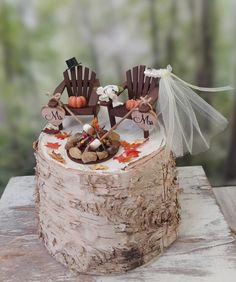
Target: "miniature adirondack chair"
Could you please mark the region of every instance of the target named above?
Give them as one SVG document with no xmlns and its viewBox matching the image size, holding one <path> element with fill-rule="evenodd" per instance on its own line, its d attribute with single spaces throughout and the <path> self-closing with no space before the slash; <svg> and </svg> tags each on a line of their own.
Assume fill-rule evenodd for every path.
<svg viewBox="0 0 236 282">
<path fill-rule="evenodd" d="M 129 99 L 138 99 L 143 96 L 149 95 L 152 99 L 150 103 L 154 106 L 157 100 L 158 96 L 158 78 L 145 77 L 144 73 L 146 66 L 143 65 L 139 66 L 133 67 L 133 69 L 126 72 L 126 82 L 122 85 L 124 89 L 128 89 L 128 95 Z M 112 126 L 116 125 L 116 121 L 115 117 L 124 117 L 128 112 L 128 111 L 125 104 L 114 107 L 113 106 L 112 101 L 108 101 L 106 105 L 107 106 L 110 120 L 111 127 Z M 131 117 L 128 118 L 131 119 Z"/>
<path fill-rule="evenodd" d="M 82 108 L 73 108 L 68 105 L 65 105 L 76 115 L 92 115 L 96 117 L 99 111 L 98 98 L 95 87 L 100 86 L 100 81 L 96 78 L 96 74 L 94 71 L 90 71 L 87 67 L 84 67 L 77 62 L 75 58 L 66 61 L 68 69 L 63 72 L 64 80 L 55 88 L 54 93 L 63 93 L 66 87 L 68 97 L 73 96 L 84 96 L 87 101 L 87 106 Z M 70 115 L 66 110 L 66 115 Z"/>
</svg>

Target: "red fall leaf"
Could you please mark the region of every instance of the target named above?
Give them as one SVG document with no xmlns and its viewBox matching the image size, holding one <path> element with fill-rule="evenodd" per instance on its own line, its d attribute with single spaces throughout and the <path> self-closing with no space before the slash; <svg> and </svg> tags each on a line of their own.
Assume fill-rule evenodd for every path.
<svg viewBox="0 0 236 282">
<path fill-rule="evenodd" d="M 142 145 L 147 140 L 141 140 L 133 143 L 129 143 L 125 141 L 121 141 L 121 145 L 124 149 L 124 152 L 118 156 L 116 156 L 112 159 L 115 159 L 119 161 L 121 163 L 125 163 L 130 161 L 134 158 L 139 157 L 140 151 L 139 152 L 136 148 Z"/>
<path fill-rule="evenodd" d="M 51 149 L 57 149 L 61 146 L 58 142 L 54 143 L 55 142 L 47 142 L 47 144 L 45 146 Z"/>
</svg>

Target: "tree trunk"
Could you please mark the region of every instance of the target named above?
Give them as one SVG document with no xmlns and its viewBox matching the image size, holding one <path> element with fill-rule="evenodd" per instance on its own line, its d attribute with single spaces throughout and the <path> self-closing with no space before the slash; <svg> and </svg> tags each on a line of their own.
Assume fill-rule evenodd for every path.
<svg viewBox="0 0 236 282">
<path fill-rule="evenodd" d="M 121 82 L 124 78 L 123 77 L 123 61 L 122 50 L 117 49 L 119 50 L 114 51 L 112 55 L 112 58 L 114 65 L 116 73 L 117 81 Z M 115 13 L 110 19 L 110 25 L 111 27 L 110 32 L 111 32 L 110 36 L 112 40 L 117 41 L 117 40 L 114 35 L 114 34 L 118 33 L 119 35 L 119 25 L 120 21 L 119 17 L 119 13 Z M 113 12 L 118 10 L 114 0 L 112 1 L 108 1 L 107 5 L 109 5 L 110 13 L 113 14 Z"/>
<path fill-rule="evenodd" d="M 195 67 L 196 66 L 199 65 L 198 64 L 201 52 L 201 42 L 200 37 L 201 39 L 201 34 L 200 30 L 198 14 L 199 6 L 201 3 L 202 2 L 197 2 L 194 0 L 189 0 L 187 6 L 189 11 L 190 17 L 190 32 L 192 32 L 188 35 L 193 37 L 189 40 L 190 50 L 190 54 L 192 55 Z"/>
<path fill-rule="evenodd" d="M 227 159 L 226 158 L 225 173 L 225 180 L 228 182 L 236 179 L 236 170 L 235 172 L 236 164 L 236 93 L 235 91 L 234 100 L 233 111 L 232 128 L 230 141 Z"/>
<path fill-rule="evenodd" d="M 214 17 L 214 1 L 212 0 L 210 1 L 202 0 L 201 5 L 201 23 L 200 27 L 201 43 L 199 62 L 197 73 L 197 85 L 202 86 L 209 87 L 213 87 L 214 77 L 214 60 L 213 56 L 214 50 L 214 38 L 213 34 L 214 30 L 213 31 Z M 204 99 L 208 104 L 212 104 L 212 95 L 207 94 L 203 95 Z M 211 130 L 211 126 L 209 122 L 204 122 L 204 129 L 206 132 Z"/>
<path fill-rule="evenodd" d="M 90 53 L 92 64 L 93 65 L 96 72 L 99 73 L 99 62 L 97 53 L 96 49 L 95 38 L 93 28 L 91 24 L 91 16 L 89 13 L 90 10 L 89 5 L 87 2 L 83 2 L 79 4 L 79 9 L 83 8 L 82 9 L 82 14 L 81 12 L 82 18 L 82 20 L 87 33 L 87 41 L 90 52 Z M 80 24 L 79 22 L 78 24 Z"/>
<path fill-rule="evenodd" d="M 225 166 L 225 177 L 224 177 L 227 182 L 233 182 L 233 180 L 235 184 L 236 178 L 236 173 L 235 169 L 236 165 L 236 92 L 235 90 L 234 96 L 233 111 L 232 122 L 231 120 L 232 126 L 230 139 L 228 153 Z M 233 56 L 234 76 L 234 86 L 236 90 L 236 57 L 236 56 L 234 52 L 233 53 L 232 58 Z M 234 36 L 234 40 L 233 44 L 234 46 L 233 50 L 235 50 L 236 44 L 236 36 Z M 234 28 L 235 29 L 236 20 L 234 16 L 234 20 L 233 24 Z M 231 10 L 234 11 L 236 7 L 236 4 L 231 4 L 234 5 Z M 234 33 L 231 33 L 235 35 L 235 31 L 234 29 Z M 232 14 L 233 16 L 233 11 Z"/>
<path fill-rule="evenodd" d="M 201 11 L 201 52 L 199 60 L 199 64 L 197 74 L 197 79 L 198 85 L 202 86 L 211 87 L 213 86 L 214 78 L 214 60 L 213 56 L 214 42 L 213 32 L 214 8 L 214 4 L 213 0 L 210 1 L 202 0 Z M 209 103 L 211 103 L 211 99 L 208 95 L 205 100 Z"/>
<path fill-rule="evenodd" d="M 166 48 L 166 64 L 173 64 L 175 57 L 175 40 L 174 35 L 175 29 L 177 22 L 177 0 L 172 0 L 171 3 L 170 12 L 170 16 L 171 24 L 169 29 L 169 33 L 167 37 Z"/>
<path fill-rule="evenodd" d="M 154 0 L 149 0 L 149 11 L 150 17 L 151 39 L 151 45 L 153 61 L 153 67 L 156 68 L 160 67 L 160 58 L 158 50 L 158 28 L 156 10 L 156 1 Z"/>
<path fill-rule="evenodd" d="M 13 78 L 13 72 L 12 65 L 13 47 L 11 44 L 9 36 L 9 32 L 12 30 L 9 31 L 10 23 L 10 7 L 4 2 L 3 2 L 0 7 L 1 26 L 2 30 L 0 35 L 1 37 L 1 42 L 3 57 L 2 55 L 3 61 L 3 63 L 4 77 L 6 81 L 11 82 Z"/>
</svg>

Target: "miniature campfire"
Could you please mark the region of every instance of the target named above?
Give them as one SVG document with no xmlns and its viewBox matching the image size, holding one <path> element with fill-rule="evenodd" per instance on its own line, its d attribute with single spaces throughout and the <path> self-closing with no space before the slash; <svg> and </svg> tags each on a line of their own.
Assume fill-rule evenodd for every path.
<svg viewBox="0 0 236 282">
<path fill-rule="evenodd" d="M 77 133 L 69 138 L 65 146 L 67 153 L 69 158 L 74 161 L 79 163 L 88 164 L 103 162 L 111 158 L 118 152 L 120 145 L 120 135 L 113 131 L 109 132 L 103 128 L 100 128 L 97 123 L 93 123 L 93 125 L 85 124 L 83 127 L 83 133 Z"/>
</svg>

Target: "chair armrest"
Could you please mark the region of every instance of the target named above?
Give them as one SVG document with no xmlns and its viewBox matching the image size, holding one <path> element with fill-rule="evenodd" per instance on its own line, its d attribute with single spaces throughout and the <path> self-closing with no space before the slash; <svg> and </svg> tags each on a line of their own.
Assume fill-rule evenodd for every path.
<svg viewBox="0 0 236 282">
<path fill-rule="evenodd" d="M 62 94 L 66 86 L 65 81 L 64 79 L 55 89 L 53 93 L 53 94 L 60 93 Z"/>
<path fill-rule="evenodd" d="M 99 101 L 99 105 L 103 106 L 108 107 L 112 106 L 112 101 L 110 98 L 108 102 L 104 101 Z"/>
</svg>

